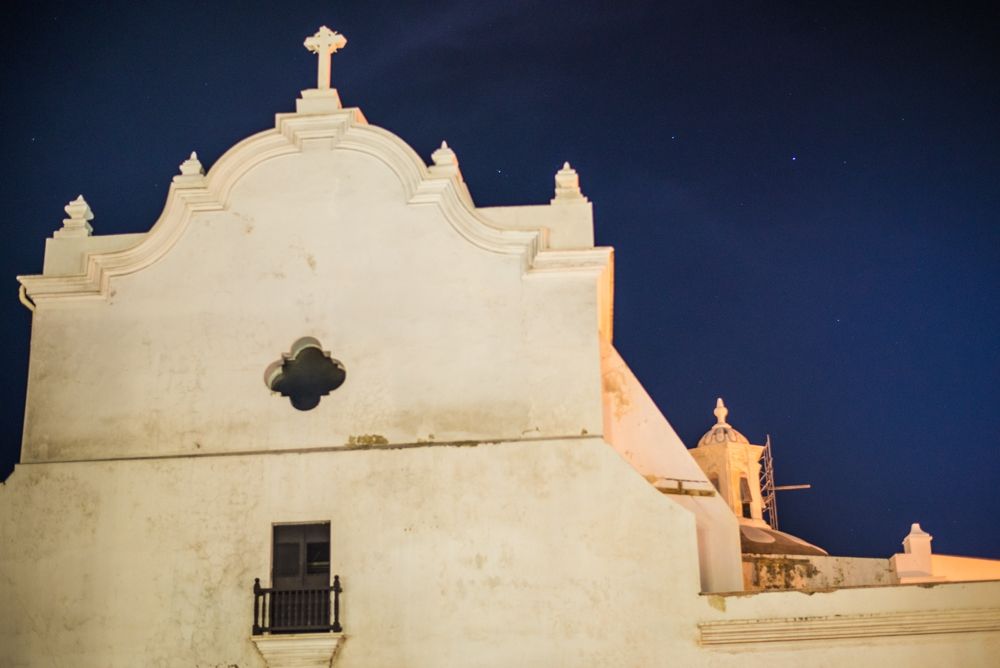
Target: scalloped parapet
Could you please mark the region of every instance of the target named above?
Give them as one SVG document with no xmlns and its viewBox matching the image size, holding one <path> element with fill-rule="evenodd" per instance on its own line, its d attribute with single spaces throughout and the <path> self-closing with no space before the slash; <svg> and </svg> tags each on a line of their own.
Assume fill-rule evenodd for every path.
<svg viewBox="0 0 1000 668">
<path fill-rule="evenodd" d="M 171 185 L 163 213 L 141 242 L 121 250 L 88 254 L 82 259 L 83 269 L 79 275 L 30 275 L 17 277 L 36 304 L 80 298 L 106 298 L 114 278 L 140 271 L 162 258 L 184 234 L 193 215 L 225 209 L 232 190 L 247 173 L 271 161 L 298 154 L 327 151 L 365 154 L 386 165 L 397 177 L 410 205 L 430 205 L 438 209 L 456 232 L 473 245 L 491 252 L 520 257 L 524 271 L 590 271 L 609 280 L 611 248 L 593 248 L 591 203 L 578 199 L 586 208 L 571 218 L 581 233 L 573 233 L 573 241 L 550 245 L 550 230 L 564 229 L 566 215 L 554 207 L 501 207 L 485 209 L 475 208 L 459 175 L 435 173 L 437 169 L 457 170 L 457 160 L 450 148 L 438 154 L 439 163 L 428 169 L 414 150 L 394 134 L 368 124 L 358 109 L 344 109 L 325 114 L 278 114 L 275 127 L 244 140 L 225 153 L 204 177 L 196 157 L 190 158 L 181 165 L 181 173 Z M 527 221 L 517 221 L 517 210 L 534 209 Z M 559 252 L 550 259 L 544 257 L 550 248 Z M 86 222 L 71 216 L 74 226 Z M 571 249 L 575 251 L 567 256 L 562 251 Z"/>
<path fill-rule="evenodd" d="M 78 276 L 86 272 L 88 255 L 96 253 L 108 253 L 137 245 L 146 234 L 129 234 L 93 236 L 90 222 L 94 217 L 93 213 L 85 199 L 81 195 L 66 206 L 65 210 L 69 217 L 63 221 L 63 227 L 53 233 L 51 238 L 46 239 L 43 272 L 43 276 L 49 279 L 56 277 Z M 22 291 L 31 292 L 22 280 Z"/>
<path fill-rule="evenodd" d="M 555 177 L 555 195 L 548 205 L 497 207 L 478 210 L 493 223 L 505 227 L 523 229 L 545 228 L 550 248 L 576 251 L 594 247 L 593 219 L 592 205 L 580 190 L 578 173 L 566 161 Z"/>
</svg>

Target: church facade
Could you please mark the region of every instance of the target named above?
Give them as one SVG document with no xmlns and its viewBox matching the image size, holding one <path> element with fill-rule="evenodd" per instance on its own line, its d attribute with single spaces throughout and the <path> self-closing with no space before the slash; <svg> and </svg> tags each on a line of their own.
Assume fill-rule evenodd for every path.
<svg viewBox="0 0 1000 668">
<path fill-rule="evenodd" d="M 688 451 L 613 346 L 613 249 L 594 246 L 591 207 L 568 163 L 557 174 L 549 205 L 477 208 L 462 179 L 457 157 L 444 143 L 427 164 L 401 138 L 368 123 L 359 109 L 344 109 L 330 82 L 330 57 L 346 40 L 325 28 L 305 42 L 318 58 L 318 81 L 269 129 L 238 143 L 206 172 L 195 154 L 182 163 L 160 218 L 145 234 L 94 236 L 92 211 L 82 197 L 66 206 L 67 218 L 47 243 L 43 274 L 20 277 L 22 301 L 34 312 L 21 464 L 0 489 L 0 577 L 7 604 L 0 607 L 0 644 L 4 666 L 520 666 L 987 665 L 1000 651 L 1000 580 L 747 593 L 736 498 L 761 531 L 759 488 L 730 492 Z"/>
</svg>

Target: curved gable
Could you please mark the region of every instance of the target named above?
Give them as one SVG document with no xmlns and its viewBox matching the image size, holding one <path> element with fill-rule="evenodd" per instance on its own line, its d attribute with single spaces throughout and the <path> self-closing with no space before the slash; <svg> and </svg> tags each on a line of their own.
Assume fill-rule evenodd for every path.
<svg viewBox="0 0 1000 668">
<path fill-rule="evenodd" d="M 425 165 L 411 148 L 391 133 L 368 125 L 358 110 L 278 115 L 276 127 L 234 145 L 205 176 L 191 160 L 172 184 L 163 213 L 150 231 L 129 247 L 107 251 L 82 244 L 86 272 L 19 277 L 36 306 L 23 457 L 25 461 L 279 449 L 596 434 L 602 429 L 598 341 L 610 336 L 610 249 L 549 250 L 545 229 L 506 228 L 476 211 L 455 164 Z M 311 337 L 345 365 L 347 379 L 306 414 L 296 410 L 262 381 L 265 370 L 302 337 Z"/>
</svg>

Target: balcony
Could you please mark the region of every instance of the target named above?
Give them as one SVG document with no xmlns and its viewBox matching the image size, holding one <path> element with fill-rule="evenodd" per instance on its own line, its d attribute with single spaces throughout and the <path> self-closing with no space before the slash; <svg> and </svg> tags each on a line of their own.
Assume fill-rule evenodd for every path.
<svg viewBox="0 0 1000 668">
<path fill-rule="evenodd" d="M 332 586 L 321 588 L 298 588 L 294 589 L 261 587 L 259 578 L 255 579 L 253 587 L 254 601 L 254 612 L 252 633 L 255 637 L 264 634 L 341 633 L 343 629 L 340 623 L 340 596 L 342 589 L 339 576 L 335 575 Z"/>
</svg>

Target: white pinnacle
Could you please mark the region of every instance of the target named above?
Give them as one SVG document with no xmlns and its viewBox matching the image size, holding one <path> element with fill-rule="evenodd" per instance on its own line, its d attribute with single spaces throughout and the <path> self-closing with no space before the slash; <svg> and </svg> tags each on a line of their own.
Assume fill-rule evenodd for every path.
<svg viewBox="0 0 1000 668">
<path fill-rule="evenodd" d="M 573 169 L 568 161 L 565 161 L 561 169 L 556 172 L 555 177 L 555 190 L 552 202 L 561 201 L 587 201 L 580 189 L 578 173 Z"/>
<path fill-rule="evenodd" d="M 452 165 L 457 166 L 458 163 L 457 156 L 453 150 L 448 146 L 446 141 L 442 141 L 440 147 L 431 154 L 431 158 L 435 166 L 443 166 Z"/>
<path fill-rule="evenodd" d="M 202 164 L 199 160 L 196 152 L 192 151 L 189 158 L 182 163 L 179 167 L 182 176 L 196 176 L 204 174 L 204 170 Z"/>
<path fill-rule="evenodd" d="M 62 228 L 54 232 L 54 238 L 77 237 L 91 236 L 92 228 L 89 221 L 93 220 L 94 215 L 82 194 L 63 208 L 69 217 L 63 220 Z"/>
</svg>

